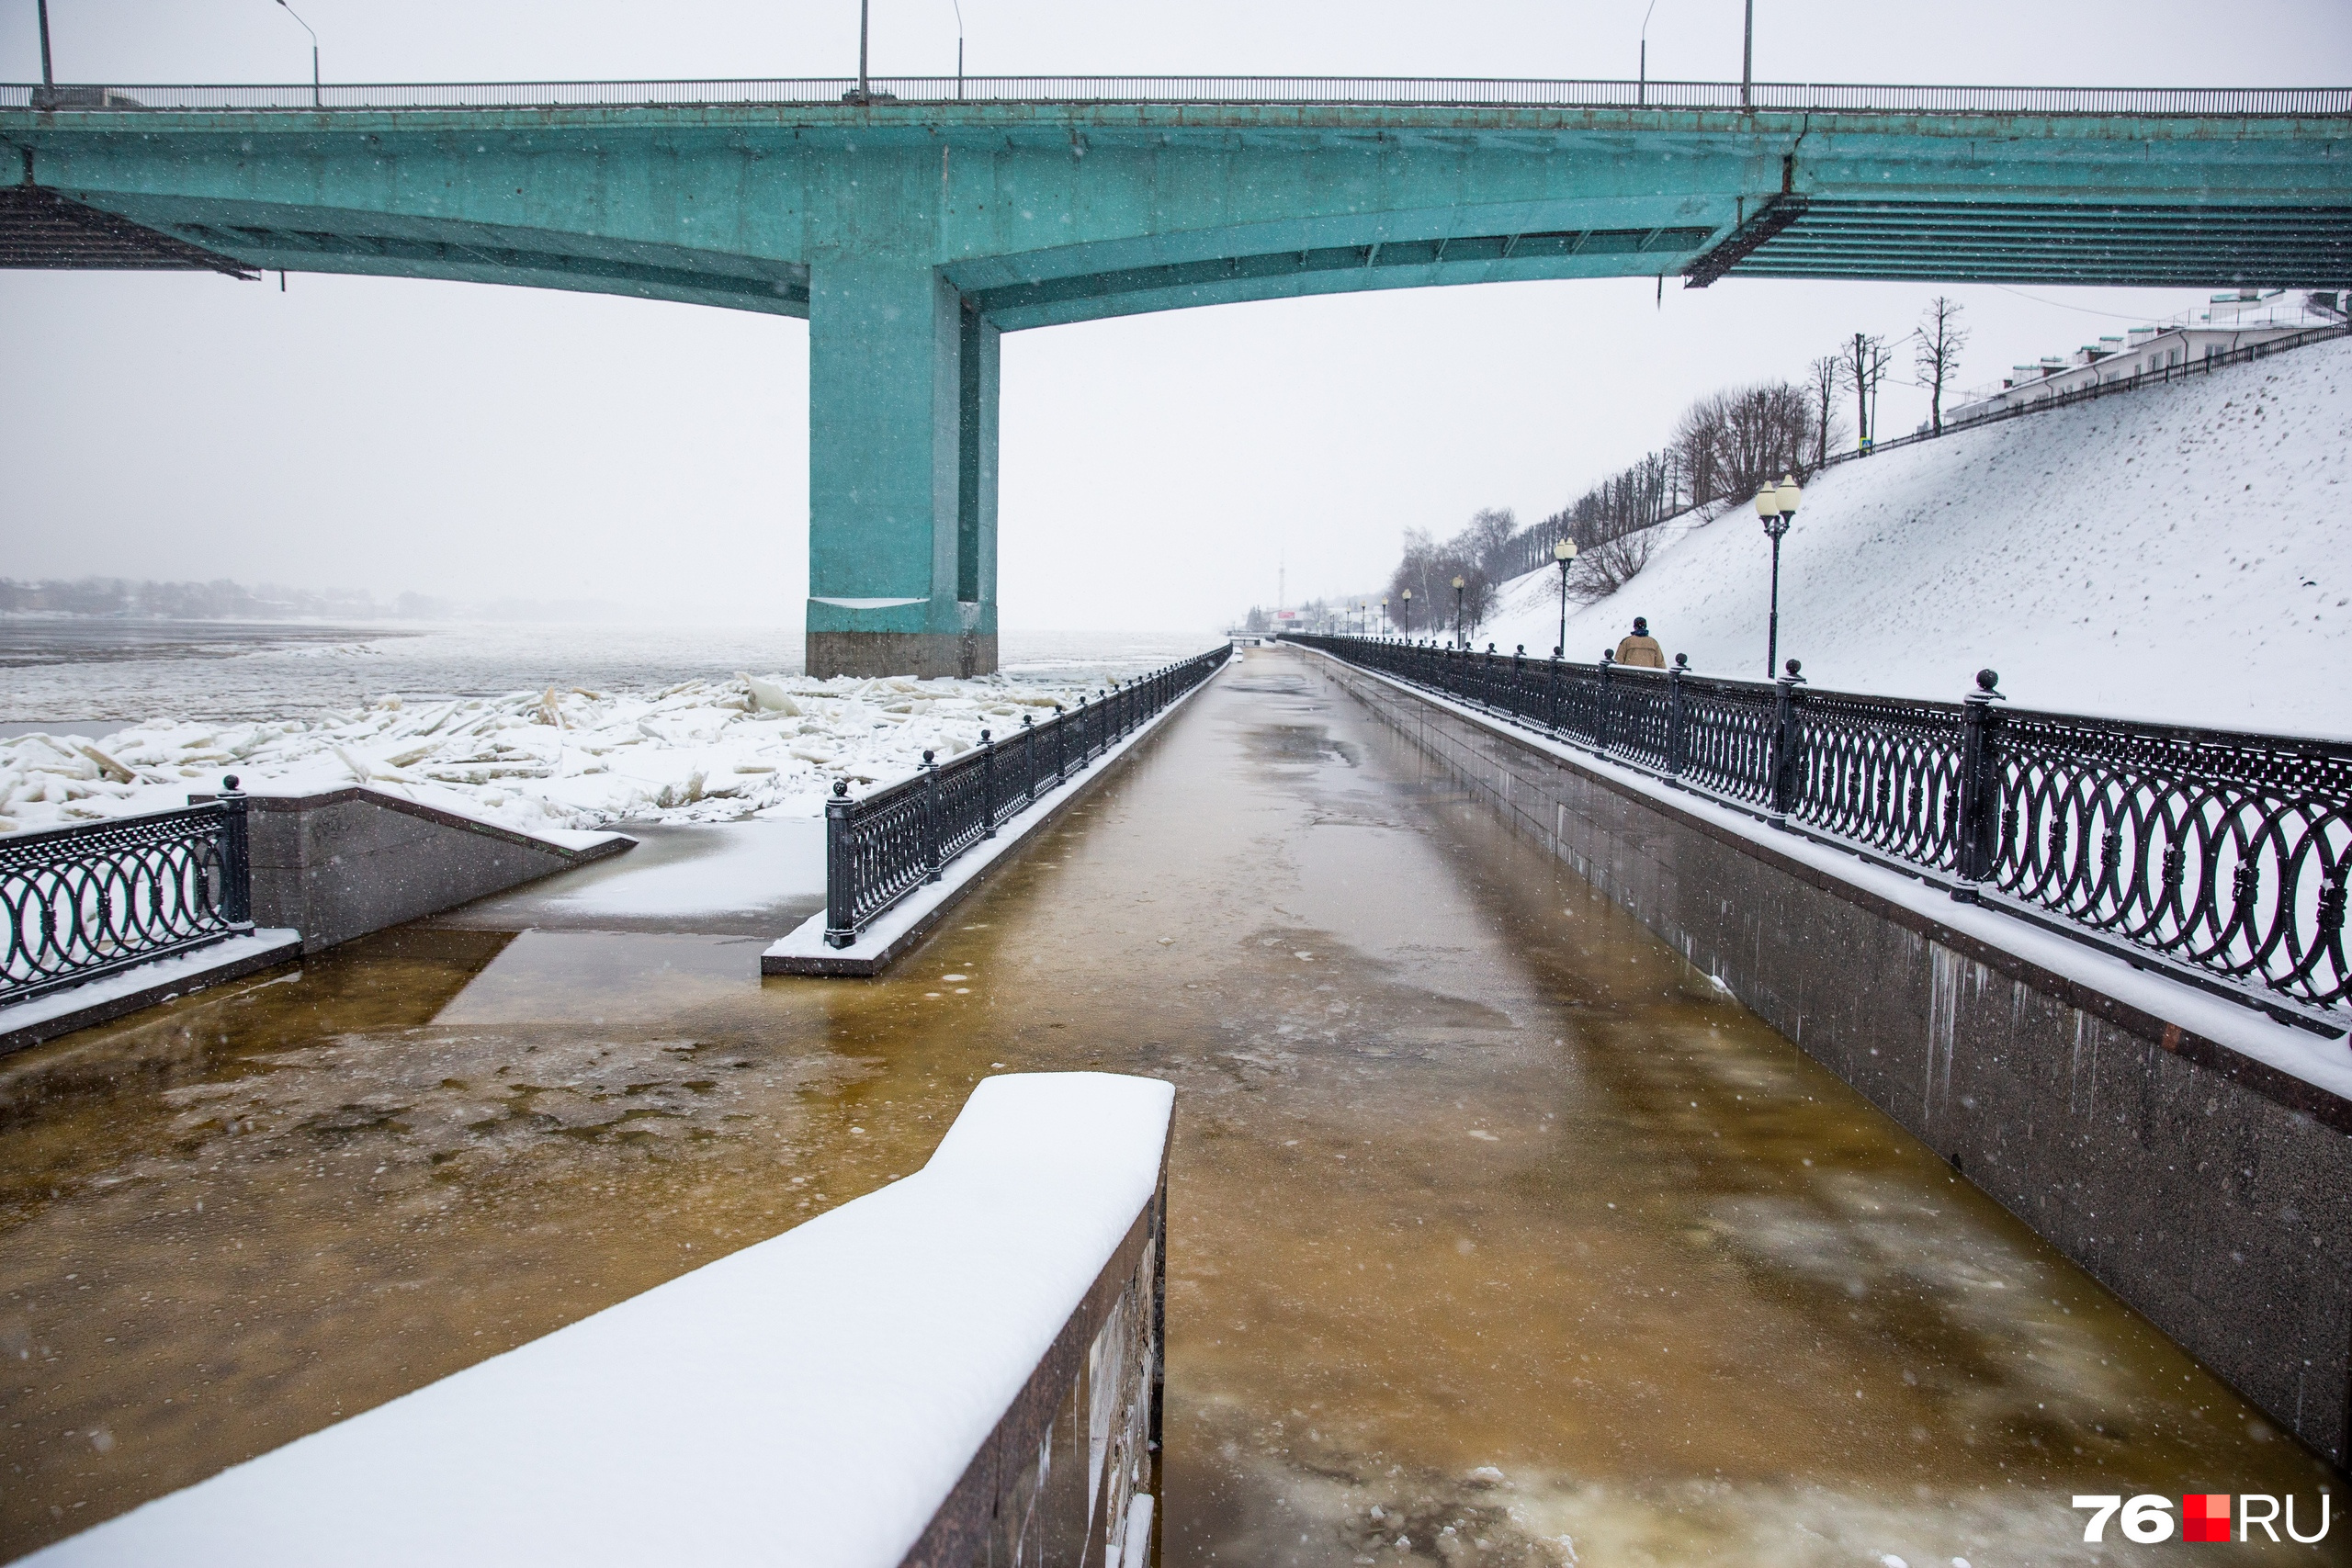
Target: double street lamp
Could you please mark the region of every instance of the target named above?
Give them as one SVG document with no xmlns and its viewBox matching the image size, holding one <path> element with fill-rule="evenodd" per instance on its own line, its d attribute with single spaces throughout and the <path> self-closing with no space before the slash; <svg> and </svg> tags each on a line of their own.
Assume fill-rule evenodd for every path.
<svg viewBox="0 0 2352 1568">
<path fill-rule="evenodd" d="M 1567 582 L 1571 566 L 1577 554 L 1577 547 L 1572 539 L 1564 536 L 1554 545 L 1553 554 L 1560 569 L 1560 626 L 1559 637 L 1554 652 L 1555 659 L 1565 655 L 1566 606 L 1567 594 Z"/>
<path fill-rule="evenodd" d="M 1792 478 L 1784 474 L 1777 487 L 1768 480 L 1760 490 L 1753 502 L 1772 547 L 1770 604 L 1768 636 L 1768 679 L 1774 678 L 1778 670 L 1777 651 L 1778 587 L 1781 539 L 1791 527 L 1799 506 L 1802 492 Z"/>
</svg>

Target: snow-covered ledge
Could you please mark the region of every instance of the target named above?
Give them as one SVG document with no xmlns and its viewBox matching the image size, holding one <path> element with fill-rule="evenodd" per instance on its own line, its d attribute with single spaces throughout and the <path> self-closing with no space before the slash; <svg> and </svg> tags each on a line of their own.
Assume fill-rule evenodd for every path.
<svg viewBox="0 0 2352 1568">
<path fill-rule="evenodd" d="M 537 1340 L 87 1530 L 25 1560 L 39 1564 L 294 1565 L 777 1563 L 820 1568 L 1054 1561 L 1098 1568 L 1140 1568 L 1148 1559 L 1159 1349 L 1159 1295 L 1171 1085 L 1130 1076 L 1077 1073 L 1000 1076 L 982 1081 L 930 1162 L 915 1175 Z"/>
</svg>

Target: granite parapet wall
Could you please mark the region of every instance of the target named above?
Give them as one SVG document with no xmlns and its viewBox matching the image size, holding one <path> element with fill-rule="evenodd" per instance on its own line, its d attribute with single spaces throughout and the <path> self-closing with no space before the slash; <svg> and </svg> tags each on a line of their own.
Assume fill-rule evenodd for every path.
<svg viewBox="0 0 2352 1568">
<path fill-rule="evenodd" d="M 1533 840 L 1592 882 L 1815 1059 L 1819 1060 L 2317 1451 L 2343 1466 L 2352 1427 L 2352 1102 L 2152 1011 L 2145 985 L 2105 990 L 2040 963 L 2029 940 L 2009 950 L 1974 930 L 1963 931 L 1775 845 L 1769 829 L 1739 831 L 1626 778 L 1339 661 L 1316 658 L 1317 665 Z"/>
<path fill-rule="evenodd" d="M 317 952 L 369 932 L 456 907 L 543 876 L 623 852 L 636 841 L 621 834 L 576 835 L 578 845 L 526 835 L 371 789 L 354 787 L 302 796 L 254 795 L 248 798 L 253 917 L 260 926 L 299 929 L 304 953 Z"/>
</svg>

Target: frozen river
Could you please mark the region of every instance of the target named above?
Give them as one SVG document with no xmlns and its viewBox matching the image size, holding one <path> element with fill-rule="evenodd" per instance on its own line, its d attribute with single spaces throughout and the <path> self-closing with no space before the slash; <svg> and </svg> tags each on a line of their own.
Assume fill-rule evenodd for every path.
<svg viewBox="0 0 2352 1568">
<path fill-rule="evenodd" d="M 0 1347 L 8 1356 L 0 1544 L 20 1551 L 571 1321 L 914 1169 L 986 1073 L 1097 1066 L 1167 1077 L 1179 1087 L 1170 1188 L 1165 1561 L 1206 1564 L 2055 1564 L 2132 1560 L 2084 1546 L 2072 1493 L 2313 1492 L 2338 1479 L 2104 1290 L 1568 872 L 1520 842 L 1295 654 L 1252 650 L 1083 807 L 1029 845 L 935 939 L 879 982 L 760 981 L 755 961 L 803 843 L 787 822 L 666 830 L 629 862 L 351 944 L 286 976 L 240 984 L 0 1063 Z M 2263 1548 L 2174 1546 L 2181 1562 L 2263 1560 Z"/>
<path fill-rule="evenodd" d="M 12 617 L 0 620 L 0 724 L 125 724 L 168 718 L 267 720 L 312 717 L 394 695 L 409 699 L 496 694 L 526 688 L 652 689 L 696 679 L 724 680 L 739 672 L 797 674 L 801 668 L 801 636 L 788 626 L 690 624 L 334 626 L 304 623 L 139 622 Z M 1007 632 L 1000 640 L 1007 673 L 1047 677 L 1068 671 L 1148 668 L 1197 653 L 1217 637 L 1202 633 Z"/>
</svg>

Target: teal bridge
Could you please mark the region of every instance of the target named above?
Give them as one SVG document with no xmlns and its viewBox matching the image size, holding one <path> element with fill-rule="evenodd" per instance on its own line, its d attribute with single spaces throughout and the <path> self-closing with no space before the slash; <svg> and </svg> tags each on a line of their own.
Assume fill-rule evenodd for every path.
<svg viewBox="0 0 2352 1568">
<path fill-rule="evenodd" d="M 399 86 L 0 86 L 0 137 L 19 183 L 0 188 L 0 265 L 331 272 L 464 280 L 631 295 L 807 318 L 810 369 L 808 668 L 815 673 L 981 673 L 996 667 L 998 373 L 1001 333 L 1153 310 L 1360 289 L 1599 276 L 1864 278 L 2101 285 L 2338 287 L 2352 283 L 2352 89 L 2048 89 L 1526 81 L 952 78 Z"/>
</svg>

